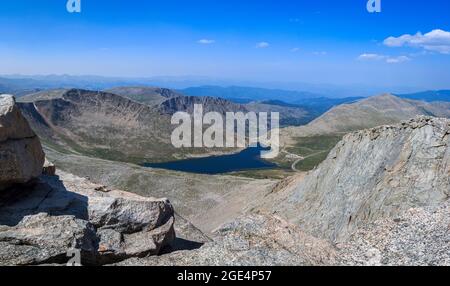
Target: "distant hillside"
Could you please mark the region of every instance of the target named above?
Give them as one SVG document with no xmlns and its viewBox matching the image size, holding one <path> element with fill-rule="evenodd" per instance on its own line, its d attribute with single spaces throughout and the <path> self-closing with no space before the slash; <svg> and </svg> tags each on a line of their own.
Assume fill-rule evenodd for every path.
<svg viewBox="0 0 450 286">
<path fill-rule="evenodd" d="M 337 106 L 321 116 L 306 126 L 295 128 L 289 128 L 286 131 L 292 135 L 298 136 L 324 134 L 342 133 L 374 127 L 386 124 L 392 124 L 421 115 L 440 117 L 450 117 L 450 103 L 440 103 L 434 102 L 430 103 L 419 101 L 404 99 L 388 94 L 372 97 L 350 104 L 345 104 Z"/>
<path fill-rule="evenodd" d="M 299 126 L 304 125 L 310 122 L 318 116 L 318 113 L 311 109 L 296 105 L 286 103 L 281 101 L 277 101 L 269 100 L 271 101 L 251 102 L 244 105 L 249 111 L 260 112 L 279 112 L 280 116 L 280 127 L 293 126 Z"/>
<path fill-rule="evenodd" d="M 35 131 L 47 147 L 66 153 L 82 154 L 105 159 L 136 163 L 170 161 L 194 155 L 220 154 L 221 150 L 197 148 L 178 149 L 173 147 L 170 141 L 172 130 L 177 126 L 171 125 L 171 115 L 178 111 L 193 112 L 194 103 L 203 104 L 204 112 L 215 111 L 220 113 L 233 112 L 248 112 L 245 107 L 223 99 L 208 97 L 194 97 L 184 96 L 167 89 L 151 88 L 121 88 L 119 92 L 126 93 L 130 98 L 112 93 L 77 89 L 61 89 L 38 92 L 19 98 L 19 106 Z M 153 103 L 163 102 L 155 105 L 145 104 L 136 101 L 150 102 L 150 97 Z"/>
<path fill-rule="evenodd" d="M 24 80 L 9 79 L 3 78 L 0 77 L 0 94 L 10 94 L 14 95 L 18 97 L 26 94 L 36 92 L 40 90 L 36 82 L 35 81 L 30 79 Z"/>
<path fill-rule="evenodd" d="M 420 100 L 430 102 L 441 101 L 450 102 L 450 90 L 439 90 L 435 91 L 426 91 L 417 93 L 396 95 L 402 98 L 410 99 L 415 100 Z"/>
<path fill-rule="evenodd" d="M 120 161 L 143 162 L 147 160 L 163 160 L 171 157 L 179 151 L 174 149 L 170 143 L 170 136 L 171 128 L 169 116 L 162 115 L 155 109 L 120 96 L 109 93 L 75 89 L 65 91 L 61 90 L 44 92 L 20 98 L 19 106 L 36 132 L 45 144 L 57 150 L 79 153 L 107 159 L 111 159 Z"/>
<path fill-rule="evenodd" d="M 180 91 L 184 94 L 194 96 L 208 96 L 219 97 L 227 99 L 259 101 L 276 100 L 284 101 L 288 103 L 293 103 L 298 100 L 312 98 L 324 97 L 318 94 L 307 92 L 272 89 L 249 87 L 243 87 L 233 86 L 229 87 L 209 86 L 201 86 L 199 87 L 193 87 L 181 90 Z"/>
<path fill-rule="evenodd" d="M 322 97 L 320 98 L 315 98 L 303 99 L 299 100 L 294 103 L 296 105 L 302 106 L 309 109 L 314 111 L 315 112 L 320 115 L 326 112 L 332 108 L 339 105 L 344 104 L 348 104 L 353 103 L 359 100 L 364 99 L 363 97 L 357 97 L 335 98 L 330 98 Z"/>
<path fill-rule="evenodd" d="M 155 87 L 144 87 L 118 87 L 106 90 L 105 91 L 129 98 L 135 101 L 146 104 L 151 106 L 154 105 L 158 105 L 171 98 L 183 96 L 183 95 L 170 89 Z"/>
<path fill-rule="evenodd" d="M 283 151 L 277 161 L 283 164 L 293 164 L 291 169 L 306 171 L 314 169 L 318 164 L 324 160 L 333 146 L 347 133 L 383 125 L 395 124 L 403 120 L 407 120 L 420 115 L 450 118 L 450 102 L 433 102 L 429 103 L 422 101 L 418 101 L 400 98 L 389 94 L 364 99 L 350 104 L 345 104 L 335 107 L 305 126 L 295 127 L 288 127 L 281 130 L 281 142 Z M 290 159 L 293 155 L 299 157 L 297 161 L 294 159 Z"/>
<path fill-rule="evenodd" d="M 38 91 L 26 94 L 19 99 L 20 102 L 30 102 L 39 101 L 50 100 L 54 99 L 63 98 L 64 94 L 68 92 L 70 90 L 68 89 L 52 89 L 50 90 Z"/>
<path fill-rule="evenodd" d="M 34 76 L 18 75 L 14 75 L 10 76 L 4 76 L 0 77 L 0 91 L 5 92 L 1 87 L 7 87 L 14 92 L 10 92 L 17 96 L 20 96 L 33 91 L 56 89 L 66 89 L 75 88 L 91 90 L 100 90 L 118 86 L 149 85 L 145 80 L 120 78 L 113 78 L 98 76 L 82 76 L 60 75 L 38 75 Z"/>
<path fill-rule="evenodd" d="M 246 112 L 250 111 L 259 112 L 280 112 L 280 126 L 298 126 L 306 124 L 319 116 L 333 106 L 331 102 L 338 102 L 338 100 L 332 100 L 327 104 L 321 105 L 324 99 L 318 99 L 318 102 L 311 102 L 311 107 L 297 105 L 284 102 L 280 100 L 269 100 L 260 102 L 244 100 L 240 103 L 233 100 L 209 96 L 191 96 L 183 94 L 170 89 L 160 88 L 138 87 L 120 87 L 107 90 L 107 92 L 111 92 L 154 107 L 161 113 L 171 115 L 179 111 L 193 113 L 194 104 L 202 104 L 204 108 L 204 113 L 214 111 L 223 114 L 227 112 Z"/>
<path fill-rule="evenodd" d="M 171 98 L 163 102 L 157 107 L 160 112 L 171 115 L 179 111 L 188 113 L 193 114 L 195 104 L 203 105 L 203 112 L 217 112 L 224 115 L 228 112 L 249 112 L 243 105 L 237 104 L 221 98 L 209 97 L 180 96 Z"/>
</svg>

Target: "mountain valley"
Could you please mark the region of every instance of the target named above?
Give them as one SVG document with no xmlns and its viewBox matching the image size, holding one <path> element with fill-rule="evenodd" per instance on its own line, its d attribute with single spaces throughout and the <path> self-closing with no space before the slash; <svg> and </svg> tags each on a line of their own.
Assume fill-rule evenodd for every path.
<svg viewBox="0 0 450 286">
<path fill-rule="evenodd" d="M 271 109 L 275 106 L 283 107 L 282 112 L 296 107 L 278 102 L 237 104 L 218 98 L 183 96 L 169 90 L 153 89 L 120 88 L 121 96 L 112 93 L 73 89 L 44 91 L 21 97 L 17 106 L 41 140 L 47 160 L 55 164 L 57 177 L 42 175 L 37 185 L 27 187 L 33 196 L 25 199 L 35 201 L 47 189 L 53 195 L 45 199 L 50 211 L 43 206 L 39 208 L 50 216 L 43 216 L 30 211 L 27 204 L 15 206 L 29 216 L 25 221 L 19 213 L 16 222 L 5 219 L 14 212 L 1 195 L 0 218 L 9 228 L 0 227 L 0 242 L 7 246 L 0 255 L 4 264 L 22 264 L 65 263 L 61 256 L 37 258 L 23 249 L 20 258 L 11 256 L 10 250 L 19 251 L 7 242 L 11 238 L 18 239 L 20 233 L 56 223 L 73 224 L 68 217 L 54 217 L 58 212 L 69 215 L 75 212 L 78 226 L 87 222 L 99 225 L 99 231 L 89 234 L 102 240 L 101 249 L 94 246 L 84 250 L 83 258 L 93 264 L 138 265 L 396 265 L 447 265 L 450 261 L 446 230 L 450 181 L 449 147 L 450 121 L 439 117 L 449 117 L 450 108 L 446 102 L 426 102 L 403 99 L 390 95 L 377 96 L 333 108 L 305 126 L 282 128 L 283 158 L 275 160 L 283 169 L 282 173 L 246 172 L 218 175 L 201 175 L 142 167 L 136 163 L 165 156 L 184 157 L 167 147 L 170 115 L 178 111 L 191 111 L 194 103 L 205 103 L 210 110 L 221 112 Z M 138 228 L 129 233 L 115 225 L 112 232 L 92 214 L 87 217 L 67 208 L 77 195 L 58 199 L 63 186 L 71 192 L 90 197 L 88 210 L 96 210 L 109 197 L 128 200 L 123 206 L 136 201 L 159 202 L 152 198 L 166 198 L 174 211 L 150 233 L 164 233 L 166 239 L 157 241 L 155 249 L 144 249 L 132 242 L 131 238 L 148 239 Z M 39 234 L 34 237 L 22 237 L 36 248 L 43 249 Z M 424 242 L 428 255 L 414 256 Z M 437 237 L 433 240 L 427 239 L 426 233 L 432 231 Z M 55 250 L 64 251 L 61 245 L 48 246 Z M 112 189 L 135 193 L 129 195 Z M 308 114 L 299 112 L 298 118 Z"/>
</svg>

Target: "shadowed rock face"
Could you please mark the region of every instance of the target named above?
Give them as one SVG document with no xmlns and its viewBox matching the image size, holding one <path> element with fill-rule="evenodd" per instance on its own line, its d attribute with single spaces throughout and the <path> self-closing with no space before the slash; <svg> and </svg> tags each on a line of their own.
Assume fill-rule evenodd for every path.
<svg viewBox="0 0 450 286">
<path fill-rule="evenodd" d="M 65 254 L 72 248 L 81 250 L 82 265 L 100 265 L 120 261 L 128 258 L 156 255 L 175 239 L 174 224 L 174 211 L 169 201 L 165 199 L 160 200 L 142 197 L 124 192 L 106 190 L 103 186 L 95 185 L 84 179 L 60 172 L 60 177 L 51 177 L 43 176 L 35 186 L 27 188 L 21 188 L 21 192 L 11 190 L 0 197 L 0 265 L 34 265 L 50 263 L 65 263 L 68 259 Z"/>
<path fill-rule="evenodd" d="M 160 104 L 158 108 L 161 113 L 168 114 L 173 114 L 177 112 L 186 112 L 190 114 L 193 114 L 195 104 L 199 104 L 203 106 L 203 113 L 212 112 L 217 112 L 224 115 L 228 112 L 241 112 L 245 113 L 249 111 L 242 105 L 233 103 L 227 100 L 219 98 L 207 97 L 181 96 L 169 99 Z"/>
<path fill-rule="evenodd" d="M 94 259 L 93 255 L 97 249 L 98 239 L 95 233 L 95 227 L 86 221 L 78 219 L 72 216 L 52 216 L 42 213 L 37 215 L 24 217 L 22 221 L 16 226 L 8 228 L 0 225 L 0 265 L 32 265 L 62 263 L 68 260 L 67 254 L 70 249 L 79 249 L 82 254 L 83 260 L 88 260 L 92 263 Z"/>
<path fill-rule="evenodd" d="M 270 196 L 262 208 L 270 210 L 301 226 L 304 230 L 316 236 L 336 241 L 343 241 L 358 228 L 378 219 L 394 217 L 414 207 L 436 206 L 447 201 L 450 195 L 450 120 L 426 117 L 420 117 L 394 126 L 385 126 L 349 134 L 333 149 L 328 157 L 321 165 L 302 180 Z"/>
<path fill-rule="evenodd" d="M 214 241 L 206 244 L 200 249 L 189 251 L 181 251 L 157 257 L 150 257 L 142 259 L 134 258 L 119 263 L 119 265 L 134 266 L 138 265 L 157 266 L 167 265 L 174 266 L 184 266 L 195 265 L 208 266 L 212 265 L 217 266 L 269 266 L 296 265 L 300 266 L 315 265 L 329 265 L 334 264 L 336 252 L 329 242 L 315 238 L 302 232 L 299 228 L 277 217 L 262 215 L 250 215 L 241 217 L 234 221 L 219 228 L 214 234 Z"/>
<path fill-rule="evenodd" d="M 39 140 L 32 130 L 16 105 L 14 97 L 7 95 L 0 95 L 0 191 L 14 184 L 21 184 L 26 183 L 32 179 L 38 177 L 41 173 L 44 162 L 44 154 Z"/>
</svg>

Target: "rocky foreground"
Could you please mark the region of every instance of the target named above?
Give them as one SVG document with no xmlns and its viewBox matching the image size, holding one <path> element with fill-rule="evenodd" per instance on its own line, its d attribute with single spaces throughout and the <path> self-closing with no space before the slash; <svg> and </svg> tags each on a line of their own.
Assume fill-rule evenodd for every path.
<svg viewBox="0 0 450 286">
<path fill-rule="evenodd" d="M 188 221 L 177 215 L 168 199 L 147 198 L 109 188 L 58 170 L 55 175 L 55 167 L 44 160 L 44 155 L 38 139 L 18 110 L 13 97 L 0 95 L 0 265 L 65 265 L 69 260 L 68 253 L 79 251 L 83 265 L 291 265 L 450 265 L 450 120 L 422 117 L 393 126 L 385 126 L 349 134 L 335 148 L 324 163 L 307 175 L 282 182 L 263 198 L 254 198 L 254 209 L 235 220 L 220 227 L 209 235 L 205 235 Z"/>
<path fill-rule="evenodd" d="M 51 166 L 44 167 L 44 155 L 38 139 L 18 110 L 12 96 L 0 96 L 0 137 L 2 141 L 0 148 L 1 167 L 0 186 L 0 265 L 32 265 L 65 263 L 69 259 L 67 255 L 69 251 L 75 249 L 80 252 L 82 264 L 101 265 L 120 261 L 132 257 L 140 257 L 159 254 L 161 250 L 175 240 L 174 223 L 174 210 L 168 200 L 147 198 L 119 191 L 112 191 L 69 174 L 59 173 L 59 177 L 53 176 Z M 51 176 L 40 175 L 44 172 Z"/>
</svg>

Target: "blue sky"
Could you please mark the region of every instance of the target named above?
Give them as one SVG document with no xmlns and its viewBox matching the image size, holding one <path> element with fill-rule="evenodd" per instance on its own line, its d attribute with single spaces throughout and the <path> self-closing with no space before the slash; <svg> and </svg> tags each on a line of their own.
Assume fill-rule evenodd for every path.
<svg viewBox="0 0 450 286">
<path fill-rule="evenodd" d="M 450 0 L 411 1 L 399 0 L 382 0 L 382 13 L 369 14 L 366 9 L 367 0 L 260 1 L 166 0 L 162 1 L 82 0 L 82 13 L 73 15 L 66 11 L 66 0 L 9 0 L 0 2 L 0 74 L 62 74 L 140 77 L 163 76 L 204 76 L 216 78 L 267 81 L 345 84 L 362 84 L 376 86 L 407 86 L 429 88 L 450 88 Z"/>
</svg>

